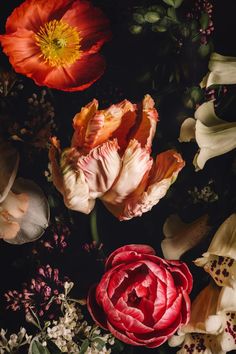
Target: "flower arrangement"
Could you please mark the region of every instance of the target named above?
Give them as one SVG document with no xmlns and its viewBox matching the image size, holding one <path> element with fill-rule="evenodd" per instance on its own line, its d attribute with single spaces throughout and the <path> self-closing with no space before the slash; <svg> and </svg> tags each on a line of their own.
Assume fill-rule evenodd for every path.
<svg viewBox="0 0 236 354">
<path fill-rule="evenodd" d="M 206 0 L 123 0 L 112 2 L 108 0 L 20 0 L 1 4 L 0 23 L 0 254 L 0 353 L 25 354 L 145 354 L 154 350 L 158 354 L 225 354 L 236 350 L 236 309 L 235 305 L 236 253 L 236 191 L 235 187 L 236 161 L 235 151 L 236 59 L 229 37 L 220 35 L 222 30 L 229 33 L 234 23 L 235 3 Z M 222 16 L 228 20 L 223 25 Z"/>
</svg>

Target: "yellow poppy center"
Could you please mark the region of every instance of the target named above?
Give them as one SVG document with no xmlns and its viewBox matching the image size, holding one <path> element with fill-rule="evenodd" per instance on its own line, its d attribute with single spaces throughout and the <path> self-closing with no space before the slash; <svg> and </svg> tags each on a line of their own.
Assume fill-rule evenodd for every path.
<svg viewBox="0 0 236 354">
<path fill-rule="evenodd" d="M 53 20 L 41 26 L 39 32 L 35 36 L 36 44 L 39 46 L 42 53 L 42 56 L 49 65 L 53 67 L 62 67 L 69 66 L 81 57 L 82 51 L 80 51 L 80 44 L 82 39 L 77 29 L 65 23 L 61 20 Z"/>
</svg>

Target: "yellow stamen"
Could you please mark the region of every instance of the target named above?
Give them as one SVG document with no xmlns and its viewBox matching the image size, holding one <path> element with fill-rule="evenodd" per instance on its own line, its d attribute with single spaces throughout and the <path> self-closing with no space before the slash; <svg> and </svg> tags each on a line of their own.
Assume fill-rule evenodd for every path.
<svg viewBox="0 0 236 354">
<path fill-rule="evenodd" d="M 61 20 L 53 20 L 41 26 L 39 32 L 35 36 L 36 44 L 41 48 L 42 56 L 49 65 L 53 67 L 64 67 L 69 66 L 81 57 L 82 51 L 80 51 L 80 44 L 82 39 L 77 29 L 65 23 Z"/>
</svg>

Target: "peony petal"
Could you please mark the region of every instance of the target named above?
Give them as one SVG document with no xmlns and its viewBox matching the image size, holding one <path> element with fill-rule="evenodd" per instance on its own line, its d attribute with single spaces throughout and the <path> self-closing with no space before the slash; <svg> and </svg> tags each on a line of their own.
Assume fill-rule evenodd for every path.
<svg viewBox="0 0 236 354">
<path fill-rule="evenodd" d="M 0 141 L 0 203 L 5 199 L 9 192 L 14 182 L 17 173 L 19 162 L 19 155 L 17 151 L 9 144 L 3 141 Z"/>
<path fill-rule="evenodd" d="M 128 337 L 129 333 L 122 332 L 117 330 L 112 324 L 108 322 L 107 325 L 108 329 L 116 338 L 125 343 L 128 344 L 136 346 L 139 345 L 143 346 L 146 344 L 144 343 L 140 344 Z"/>
<path fill-rule="evenodd" d="M 180 143 L 181 142 L 190 142 L 191 140 L 195 140 L 195 132 L 196 120 L 192 118 L 189 118 L 185 119 L 181 126 L 180 130 L 180 134 L 178 139 Z"/>
<path fill-rule="evenodd" d="M 104 72 L 105 68 L 105 61 L 103 57 L 98 54 L 94 54 L 92 55 L 84 55 L 78 60 L 73 64 L 67 67 L 62 67 L 50 68 L 48 71 L 47 76 L 40 80 L 36 81 L 35 77 L 32 77 L 38 85 L 42 85 L 61 90 L 68 91 L 78 91 L 86 89 L 90 86 L 97 80 L 101 77 Z"/>
<path fill-rule="evenodd" d="M 52 69 L 41 57 L 40 49 L 36 44 L 34 37 L 35 36 L 34 32 L 23 29 L 20 29 L 15 32 L 11 34 L 7 35 L 0 35 L 0 41 L 2 45 L 4 53 L 9 56 L 9 60 L 15 71 L 33 79 L 37 85 L 44 85 L 44 81 L 46 77 Z"/>
<path fill-rule="evenodd" d="M 137 244 L 129 244 L 131 245 L 126 245 L 117 249 L 113 252 L 110 255 L 106 261 L 105 268 L 106 266 L 106 270 L 108 270 L 113 267 L 120 264 L 126 264 L 139 260 L 141 260 L 144 254 L 148 254 L 155 255 L 155 250 L 151 247 L 147 245 Z"/>
<path fill-rule="evenodd" d="M 167 218 L 163 227 L 163 232 L 166 238 L 161 242 L 161 246 L 163 254 L 166 259 L 179 259 L 186 252 L 194 247 L 207 235 L 211 228 L 208 224 L 208 215 L 204 215 L 199 218 L 191 223 L 185 223 L 180 219 L 178 215 L 174 214 Z"/>
<path fill-rule="evenodd" d="M 119 174 L 121 165 L 121 161 L 118 153 L 118 149 L 117 140 L 108 141 L 102 145 L 97 147 L 90 151 L 88 155 L 79 157 L 77 162 L 77 166 L 83 173 L 85 177 L 85 180 L 89 188 L 89 192 L 90 198 L 95 199 L 98 197 L 100 197 L 110 189 Z"/>
<path fill-rule="evenodd" d="M 69 7 L 70 7 L 73 0 L 67 0 L 66 5 L 64 0 L 25 0 L 20 6 L 16 7 L 12 13 L 8 18 L 6 25 L 6 29 L 7 33 L 16 32 L 19 28 L 23 28 L 37 32 L 42 25 L 51 20 L 60 18 Z"/>
<path fill-rule="evenodd" d="M 164 197 L 168 190 L 170 186 L 176 179 L 178 174 L 185 164 L 180 155 L 176 151 L 172 150 L 169 150 L 158 155 L 154 166 L 150 174 L 150 177 L 148 181 L 148 185 L 146 187 L 146 183 L 143 183 L 138 190 L 132 194 L 125 202 L 125 207 L 123 213 L 118 217 L 122 220 L 126 220 L 130 219 L 135 216 L 140 216 L 144 213 L 152 209 L 152 207 L 158 203 L 160 199 Z"/>
<path fill-rule="evenodd" d="M 155 330 L 159 330 L 158 331 L 171 327 L 171 324 L 175 322 L 178 318 L 179 317 L 181 312 L 182 298 L 182 294 L 180 293 L 176 298 L 171 307 L 167 308 L 161 319 L 154 325 Z M 175 327 L 175 331 L 179 326 L 180 322 L 181 324 L 181 319 L 180 317 L 179 324 Z"/>
<path fill-rule="evenodd" d="M 41 189 L 32 181 L 21 178 L 18 178 L 15 182 L 12 189 L 16 193 L 22 193 L 27 195 L 29 202 L 27 210 L 22 216 L 17 219 L 20 225 L 20 229 L 15 238 L 5 241 L 15 244 L 21 244 L 34 241 L 42 236 L 48 226 L 49 218 L 50 214 L 49 205 L 45 196 Z"/>
<path fill-rule="evenodd" d="M 111 38 L 111 33 L 109 30 L 109 21 L 100 9 L 93 6 L 90 2 L 78 0 L 76 0 L 63 16 L 62 21 L 68 24 L 73 27 L 76 27 L 80 34 L 82 38 L 81 46 L 81 50 L 87 52 L 91 54 L 98 52 L 102 45 Z"/>
<path fill-rule="evenodd" d="M 96 300 L 96 286 L 92 286 L 89 290 L 88 296 L 87 299 L 87 307 L 89 311 L 90 314 L 95 322 L 99 324 L 100 327 L 106 330 L 107 330 L 107 323 L 106 316 L 104 312 L 100 306 L 98 304 Z"/>
<path fill-rule="evenodd" d="M 141 145 L 141 147 L 145 147 L 149 150 L 151 150 L 152 142 L 154 135 L 155 135 L 156 127 L 158 119 L 158 114 L 155 108 L 154 107 L 155 103 L 151 96 L 149 95 L 145 95 L 145 96 L 142 103 L 142 110 L 139 124 L 136 130 L 132 135 L 131 138 L 137 140 Z"/>
<path fill-rule="evenodd" d="M 135 140 L 131 140 L 124 154 L 122 164 L 121 170 L 118 178 L 116 182 L 110 190 L 103 196 L 102 200 L 109 209 L 110 204 L 119 214 L 119 209 L 122 208 L 122 202 L 137 188 L 146 172 L 150 170 L 152 164 L 152 160 L 149 154 L 145 149 L 141 148 L 140 144 Z"/>
</svg>

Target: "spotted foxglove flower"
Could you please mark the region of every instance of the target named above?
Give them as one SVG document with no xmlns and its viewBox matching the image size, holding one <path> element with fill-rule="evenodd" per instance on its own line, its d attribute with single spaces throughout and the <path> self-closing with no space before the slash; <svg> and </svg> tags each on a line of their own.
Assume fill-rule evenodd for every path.
<svg viewBox="0 0 236 354">
<path fill-rule="evenodd" d="M 164 197 L 171 184 L 176 180 L 179 172 L 184 167 L 184 162 L 179 154 L 175 150 L 170 150 L 160 153 L 155 160 L 150 156 L 152 141 L 155 133 L 158 116 L 153 99 L 146 94 L 141 105 L 136 105 L 126 100 L 102 110 L 98 110 L 98 102 L 94 100 L 86 106 L 74 117 L 73 124 L 75 130 L 70 147 L 62 151 L 57 140 L 53 137 L 49 157 L 51 162 L 53 183 L 63 196 L 65 204 L 68 208 L 85 213 L 90 213 L 94 206 L 96 198 L 100 198 L 111 213 L 121 220 L 127 220 L 148 211 Z"/>
</svg>

